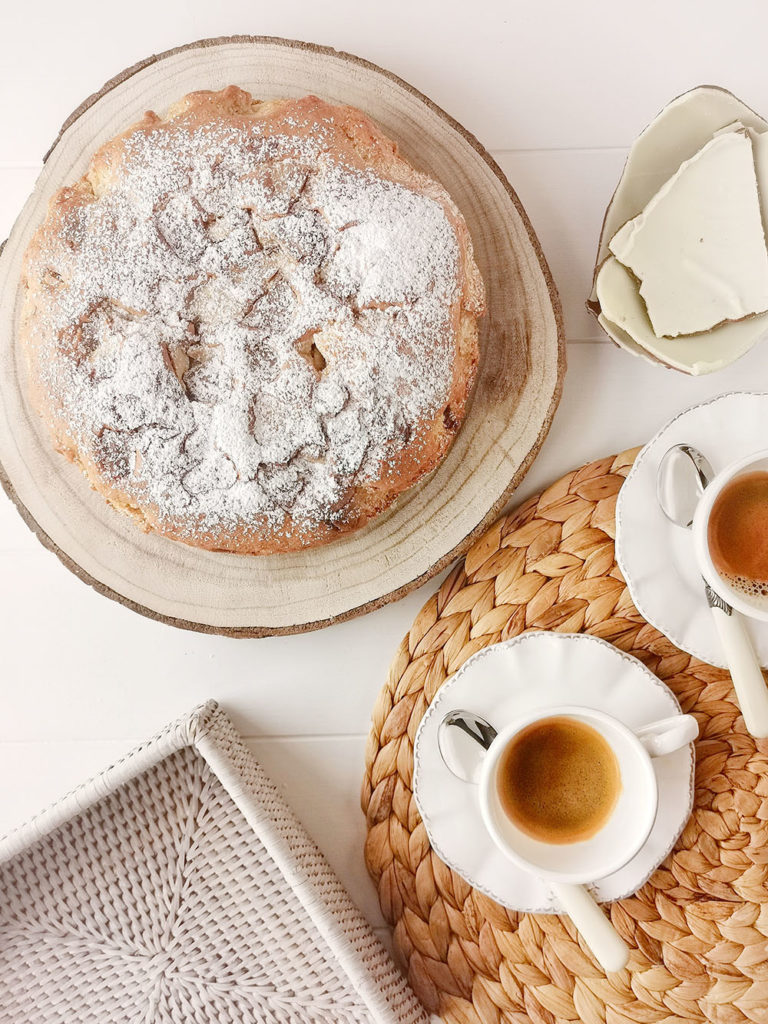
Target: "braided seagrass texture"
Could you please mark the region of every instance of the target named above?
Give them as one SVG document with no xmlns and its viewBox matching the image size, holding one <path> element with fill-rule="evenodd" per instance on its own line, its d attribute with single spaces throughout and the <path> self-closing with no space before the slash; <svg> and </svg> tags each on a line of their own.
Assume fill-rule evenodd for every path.
<svg viewBox="0 0 768 1024">
<path fill-rule="evenodd" d="M 491 527 L 422 609 L 400 647 L 374 709 L 362 798 L 368 824 L 366 860 L 412 985 L 428 1009 L 461 1024 L 584 1022 L 588 1024 L 700 1022 L 768 1024 L 768 744 L 747 735 L 727 674 L 683 653 L 638 615 L 614 559 L 615 498 L 638 450 L 631 450 L 573 471 Z M 442 683 L 476 651 L 532 628 L 590 633 L 639 658 L 673 689 L 685 711 L 694 713 L 700 723 L 694 812 L 673 852 L 636 896 L 610 905 L 612 921 L 633 949 L 628 968 L 607 978 L 566 918 L 509 912 L 475 890 L 441 862 L 430 847 L 412 795 L 413 742 L 419 721 Z"/>
</svg>

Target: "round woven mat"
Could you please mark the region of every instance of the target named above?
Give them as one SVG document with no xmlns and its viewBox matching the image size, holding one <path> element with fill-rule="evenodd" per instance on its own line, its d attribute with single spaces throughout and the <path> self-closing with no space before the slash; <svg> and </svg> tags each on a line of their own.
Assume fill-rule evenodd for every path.
<svg viewBox="0 0 768 1024">
<path fill-rule="evenodd" d="M 683 653 L 638 615 L 614 560 L 615 496 L 638 451 L 634 449 L 575 470 L 495 524 L 468 553 L 418 615 L 398 651 L 374 709 L 362 799 L 368 822 L 366 860 L 412 985 L 426 1007 L 451 1022 L 537 1024 L 571 1021 L 609 1024 L 707 1021 L 768 1023 L 768 743 L 747 736 L 727 674 Z M 513 913 L 479 893 L 444 865 L 431 849 L 412 794 L 413 742 L 419 721 L 442 683 L 476 651 L 530 629 L 588 632 L 639 658 L 674 690 L 684 710 L 695 714 L 700 724 L 694 812 L 674 851 L 636 896 L 610 905 L 611 920 L 633 949 L 628 968 L 607 978 L 566 918 Z"/>
</svg>

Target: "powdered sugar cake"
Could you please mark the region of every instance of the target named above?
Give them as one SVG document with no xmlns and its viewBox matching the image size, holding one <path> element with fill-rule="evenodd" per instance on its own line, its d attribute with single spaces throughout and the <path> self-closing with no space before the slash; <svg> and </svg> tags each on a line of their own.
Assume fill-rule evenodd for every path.
<svg viewBox="0 0 768 1024">
<path fill-rule="evenodd" d="M 131 514 L 142 527 L 200 547 L 255 554 L 292 550 L 324 542 L 366 523 L 439 463 L 463 421 L 478 362 L 477 319 L 483 314 L 484 294 L 465 221 L 443 187 L 411 167 L 372 121 L 353 107 L 331 105 L 316 98 L 262 102 L 232 87 L 187 95 L 162 118 L 151 114 L 97 151 L 84 178 L 56 194 L 26 256 L 21 338 L 29 360 L 31 397 L 61 452 L 81 466 L 90 482 L 115 507 Z"/>
</svg>

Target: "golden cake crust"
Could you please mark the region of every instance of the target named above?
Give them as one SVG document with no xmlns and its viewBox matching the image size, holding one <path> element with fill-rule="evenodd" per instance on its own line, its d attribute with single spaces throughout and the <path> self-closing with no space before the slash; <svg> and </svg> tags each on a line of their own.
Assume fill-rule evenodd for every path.
<svg viewBox="0 0 768 1024">
<path fill-rule="evenodd" d="M 191 92 L 160 117 L 151 113 L 96 152 L 83 179 L 57 192 L 26 253 L 21 339 L 30 367 L 30 395 L 58 450 L 81 467 L 90 483 L 112 506 L 132 515 L 143 528 L 197 547 L 263 555 L 321 544 L 363 525 L 440 463 L 463 421 L 478 363 L 478 318 L 484 313 L 484 292 L 465 222 L 443 187 L 411 167 L 373 121 L 353 107 L 331 105 L 315 97 L 261 102 L 234 86 L 218 92 Z"/>
</svg>

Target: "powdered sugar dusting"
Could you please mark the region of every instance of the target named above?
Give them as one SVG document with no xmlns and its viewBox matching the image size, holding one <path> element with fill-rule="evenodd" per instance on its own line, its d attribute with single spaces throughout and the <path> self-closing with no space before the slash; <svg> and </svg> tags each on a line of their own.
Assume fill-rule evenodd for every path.
<svg viewBox="0 0 768 1024">
<path fill-rule="evenodd" d="M 316 524 L 343 521 L 350 486 L 379 478 L 384 464 L 413 439 L 416 426 L 435 415 L 447 400 L 455 360 L 452 318 L 460 267 L 457 236 L 440 203 L 404 186 L 336 162 L 329 154 L 324 125 L 315 125 L 311 134 L 265 133 L 259 122 L 237 131 L 222 120 L 191 131 L 183 126 L 136 131 L 127 139 L 119 173 L 94 181 L 97 193 L 69 206 L 62 230 L 43 253 L 45 298 L 31 318 L 35 344 L 46 349 L 44 385 L 55 399 L 81 452 L 140 507 L 152 505 L 162 521 L 194 533 L 218 528 L 279 529 L 289 515 L 294 529 L 310 531 Z"/>
</svg>

